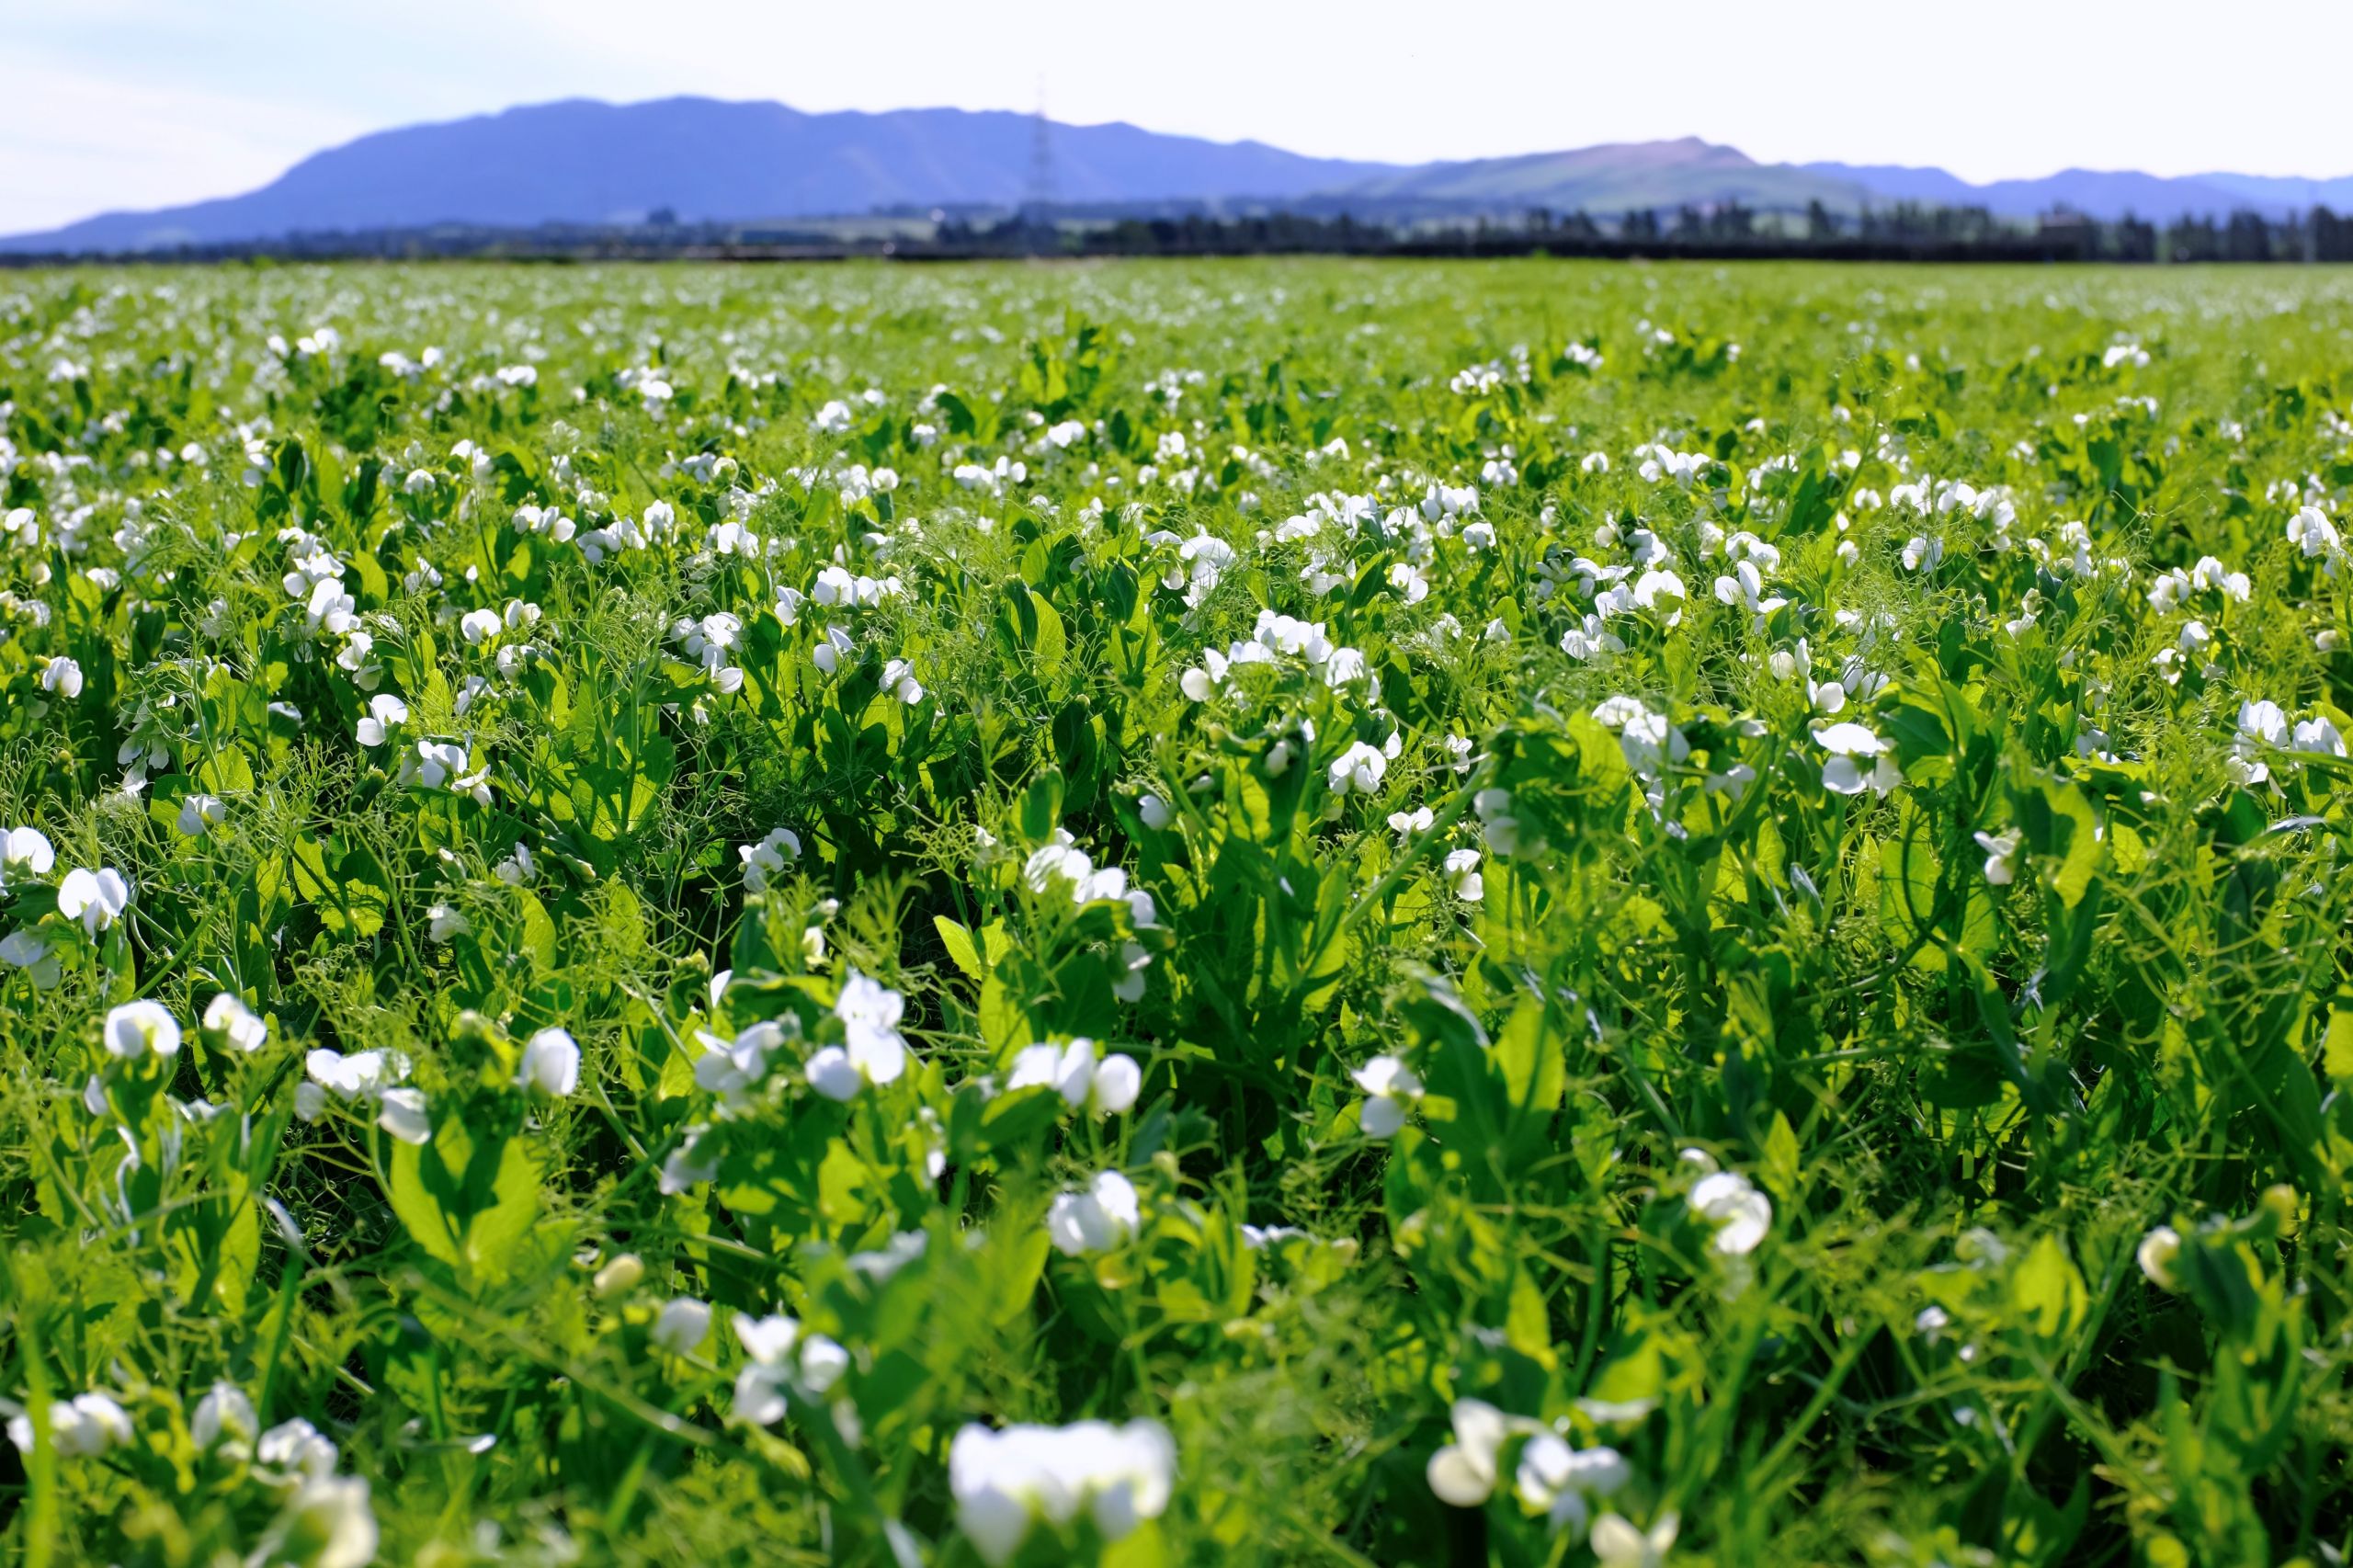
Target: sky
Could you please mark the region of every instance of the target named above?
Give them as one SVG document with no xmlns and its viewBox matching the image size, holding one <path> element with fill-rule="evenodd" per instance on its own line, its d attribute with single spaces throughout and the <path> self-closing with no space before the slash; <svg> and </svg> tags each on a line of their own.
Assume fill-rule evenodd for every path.
<svg viewBox="0 0 2353 1568">
<path fill-rule="evenodd" d="M 628 101 L 687 93 L 781 100 L 806 110 L 947 106 L 1047 111 L 1065 122 L 1129 121 L 1154 131 L 1267 142 L 1300 153 L 1404 162 L 1476 157 L 1689 135 L 1734 145 L 1759 160 L 1938 165 L 1972 180 L 2038 176 L 2067 166 L 2320 176 L 2353 174 L 2353 120 L 2309 62 L 2353 58 L 2352 0 L 1186 0 L 1180 6 L 1123 0 L 402 0 L 377 7 L 309 0 L 0 0 L 0 233 L 42 228 L 111 209 L 160 206 L 253 189 L 310 153 L 375 130 L 575 96 Z"/>
</svg>

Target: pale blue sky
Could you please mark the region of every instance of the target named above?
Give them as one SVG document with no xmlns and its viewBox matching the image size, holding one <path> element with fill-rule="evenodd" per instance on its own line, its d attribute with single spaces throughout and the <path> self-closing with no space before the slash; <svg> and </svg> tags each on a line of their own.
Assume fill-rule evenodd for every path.
<svg viewBox="0 0 2353 1568">
<path fill-rule="evenodd" d="M 786 101 L 808 109 L 952 106 L 1031 109 L 1043 91 L 1055 118 L 1268 142 L 1305 153 L 1411 161 L 1698 134 L 1768 159 L 1938 164 L 1972 179 L 2039 176 L 2067 165 L 2330 176 L 2353 173 L 2353 126 L 2324 63 L 2353 58 L 2353 0 L 1688 0 L 1673 5 L 1588 0 L 1192 0 L 1160 6 L 1126 0 L 404 0 L 371 7 L 322 0 L 0 0 L 0 233 L 46 226 L 108 208 L 153 206 L 232 193 L 262 184 L 305 153 L 371 130 L 575 95 L 627 100 L 686 92 Z"/>
</svg>

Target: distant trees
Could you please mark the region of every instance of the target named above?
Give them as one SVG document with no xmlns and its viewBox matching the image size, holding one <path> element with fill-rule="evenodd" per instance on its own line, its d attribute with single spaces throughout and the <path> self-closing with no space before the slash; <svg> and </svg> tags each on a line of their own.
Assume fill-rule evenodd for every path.
<svg viewBox="0 0 2353 1568">
<path fill-rule="evenodd" d="M 1516 216 L 1278 211 L 1224 214 L 1197 210 L 1147 215 L 1099 210 L 1026 208 L 1017 214 L 934 213 L 932 228 L 849 238 L 822 220 L 785 225 L 682 222 L 672 210 L 656 210 L 643 223 L 507 228 L 465 225 L 293 234 L 272 242 L 142 252 L 123 259 L 201 261 L 269 256 L 305 259 L 339 257 L 741 258 L 888 256 L 907 259 L 1060 255 L 1203 255 L 1313 253 L 1396 255 L 1786 257 L 2156 264 L 2353 262 L 2353 218 L 2325 208 L 2280 218 L 2252 210 L 2155 222 L 2128 213 L 2111 222 L 2061 209 L 2032 222 L 1999 217 L 1985 209 L 1904 202 L 1846 215 L 1815 199 L 1802 211 L 1759 212 L 1738 202 L 1630 210 L 1613 219 L 1535 206 Z M 7 256 L 0 266 L 82 258 Z"/>
</svg>

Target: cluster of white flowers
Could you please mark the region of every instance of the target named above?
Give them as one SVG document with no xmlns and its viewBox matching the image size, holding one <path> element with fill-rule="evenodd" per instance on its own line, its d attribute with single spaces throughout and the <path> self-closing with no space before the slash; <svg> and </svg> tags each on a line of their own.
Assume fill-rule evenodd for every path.
<svg viewBox="0 0 2353 1568">
<path fill-rule="evenodd" d="M 1040 1521 L 1059 1531 L 1085 1512 L 1105 1540 L 1123 1540 L 1142 1521 L 1159 1517 L 1171 1497 L 1176 1476 L 1176 1448 L 1166 1430 L 1155 1421 L 1141 1420 L 1120 1426 L 1091 1420 L 1063 1427 L 1017 1425 L 997 1430 L 972 1424 L 961 1428 L 949 1447 L 949 1483 L 960 1527 L 984 1561 L 995 1565 L 1008 1562 Z"/>
<path fill-rule="evenodd" d="M 1456 1399 L 1449 1413 L 1454 1441 L 1437 1449 L 1427 1465 L 1427 1480 L 1434 1495 L 1454 1507 L 1473 1508 L 1485 1505 L 1499 1484 L 1504 1450 L 1517 1438 L 1520 1440 L 1512 1479 L 1514 1494 L 1524 1507 L 1545 1517 L 1550 1528 L 1574 1541 L 1586 1534 L 1593 1503 L 1620 1492 L 1631 1478 L 1631 1468 L 1617 1449 L 1605 1446 L 1579 1449 L 1567 1442 L 1564 1428 L 1506 1413 L 1483 1400 Z"/>
<path fill-rule="evenodd" d="M 304 1062 L 306 1080 L 296 1088 L 295 1114 L 305 1122 L 317 1121 L 332 1101 L 375 1107 L 377 1125 L 392 1137 L 419 1146 L 431 1140 L 433 1130 L 424 1092 L 404 1084 L 412 1065 L 402 1052 L 380 1048 L 347 1054 L 328 1047 L 309 1051 Z"/>
<path fill-rule="evenodd" d="M 2234 782 L 2246 788 L 2268 782 L 2275 760 L 2292 767 L 2301 755 L 2344 758 L 2348 754 L 2344 737 L 2327 715 L 2320 714 L 2292 723 L 2285 711 L 2268 699 L 2244 701 L 2238 712 L 2231 752 L 2223 763 Z"/>
</svg>

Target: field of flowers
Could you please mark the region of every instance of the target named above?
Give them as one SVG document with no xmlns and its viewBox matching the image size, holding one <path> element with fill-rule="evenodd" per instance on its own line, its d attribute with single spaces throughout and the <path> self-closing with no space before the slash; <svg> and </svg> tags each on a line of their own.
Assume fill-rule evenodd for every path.
<svg viewBox="0 0 2353 1568">
<path fill-rule="evenodd" d="M 2342 274 L 1596 266 L 1537 262 L 785 269 L 414 267 L 16 273 L 0 289 L 0 1555 L 32 1564 L 693 1563 L 2325 1563 L 2353 1545 L 2353 1275 L 2350 1271 L 2353 624 L 2340 512 L 2353 483 L 2353 279 Z"/>
</svg>

